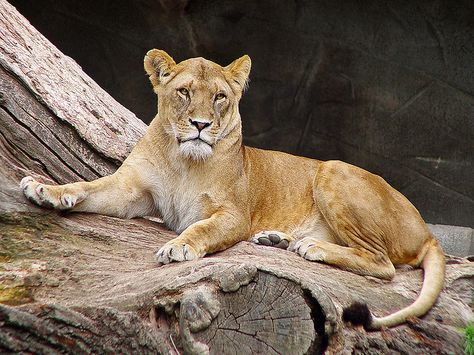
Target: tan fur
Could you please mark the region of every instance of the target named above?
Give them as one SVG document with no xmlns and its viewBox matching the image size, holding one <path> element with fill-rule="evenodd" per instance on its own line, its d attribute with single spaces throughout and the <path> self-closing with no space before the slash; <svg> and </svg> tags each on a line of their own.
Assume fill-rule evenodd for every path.
<svg viewBox="0 0 474 355">
<path fill-rule="evenodd" d="M 61 209 L 99 213 L 127 218 L 148 215 L 160 215 L 168 226 L 181 234 L 157 251 L 158 263 L 190 260 L 225 249 L 252 236 L 255 243 L 284 245 L 309 260 L 320 261 L 360 274 L 390 279 L 394 276 L 394 265 L 405 264 L 424 267 L 429 284 L 425 283 L 417 305 L 407 307 L 403 314 L 374 320 L 373 328 L 399 324 L 410 316 L 421 316 L 433 305 L 443 285 L 444 271 L 443 253 L 417 211 L 408 200 L 379 177 L 357 167 L 338 161 L 323 162 L 282 153 L 251 148 L 242 145 L 241 121 L 238 104 L 248 80 L 251 64 L 250 58 L 245 55 L 224 68 L 203 58 L 190 59 L 177 64 L 165 51 L 151 50 L 146 55 L 144 65 L 158 99 L 158 113 L 144 136 L 118 170 L 112 175 L 93 181 L 54 186 L 40 184 L 29 176 L 20 183 L 27 197 L 35 203 Z"/>
</svg>

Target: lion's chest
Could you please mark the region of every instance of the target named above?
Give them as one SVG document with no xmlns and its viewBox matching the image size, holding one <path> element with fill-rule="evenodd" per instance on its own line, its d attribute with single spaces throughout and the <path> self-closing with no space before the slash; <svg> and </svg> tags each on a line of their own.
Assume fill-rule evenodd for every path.
<svg viewBox="0 0 474 355">
<path fill-rule="evenodd" d="M 183 179 L 176 180 L 164 179 L 155 185 L 153 193 L 156 207 L 161 217 L 167 226 L 178 233 L 180 233 L 189 226 L 203 218 L 203 192 L 191 181 Z"/>
</svg>

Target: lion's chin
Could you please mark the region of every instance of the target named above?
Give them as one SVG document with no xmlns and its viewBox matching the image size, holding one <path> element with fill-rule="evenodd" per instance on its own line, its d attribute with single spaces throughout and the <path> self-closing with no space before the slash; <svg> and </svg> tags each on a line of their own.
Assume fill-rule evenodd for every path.
<svg viewBox="0 0 474 355">
<path fill-rule="evenodd" d="M 183 142 L 179 145 L 179 153 L 183 158 L 192 160 L 197 161 L 203 161 L 208 159 L 213 153 L 212 147 L 205 142 L 199 139 L 196 139 Z"/>
</svg>

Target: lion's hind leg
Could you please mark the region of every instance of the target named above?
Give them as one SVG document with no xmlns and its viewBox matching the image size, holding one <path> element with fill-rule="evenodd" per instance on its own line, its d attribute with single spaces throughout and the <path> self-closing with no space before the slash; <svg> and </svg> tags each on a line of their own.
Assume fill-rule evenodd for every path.
<svg viewBox="0 0 474 355">
<path fill-rule="evenodd" d="M 262 245 L 276 247 L 282 249 L 288 249 L 290 243 L 294 241 L 294 237 L 288 234 L 278 231 L 261 231 L 253 236 L 251 239 L 251 242 Z"/>
<path fill-rule="evenodd" d="M 354 248 L 339 245 L 311 237 L 305 237 L 295 243 L 292 250 L 307 260 L 321 262 L 338 267 L 342 269 L 350 271 L 360 275 L 377 277 L 383 279 L 392 279 L 395 273 L 395 269 L 392 263 L 388 257 L 382 253 L 369 251 L 361 248 Z"/>
<path fill-rule="evenodd" d="M 372 276 L 384 279 L 390 279 L 394 277 L 395 269 L 391 258 L 398 258 L 405 253 L 399 240 L 409 234 L 400 227 L 406 224 L 410 225 L 413 220 L 410 213 L 412 207 L 406 199 L 387 184 L 382 178 L 357 167 L 338 161 L 329 161 L 320 164 L 315 176 L 313 188 L 313 198 L 325 224 L 331 230 L 335 237 L 334 244 L 312 238 L 305 238 L 295 244 L 295 249 L 298 254 L 310 260 L 321 261 L 358 274 Z M 403 221 L 399 219 L 407 216 Z"/>
</svg>

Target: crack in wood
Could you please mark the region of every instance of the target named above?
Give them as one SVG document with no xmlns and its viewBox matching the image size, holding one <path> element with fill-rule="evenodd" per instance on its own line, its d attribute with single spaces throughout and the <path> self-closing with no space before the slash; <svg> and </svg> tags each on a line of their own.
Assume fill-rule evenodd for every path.
<svg viewBox="0 0 474 355">
<path fill-rule="evenodd" d="M 90 170 L 90 171 L 94 176 L 96 178 L 103 176 L 103 172 L 101 173 L 98 171 L 78 154 L 71 148 L 70 144 L 63 139 L 47 126 L 43 125 L 44 129 L 48 130 L 51 135 L 56 138 L 58 144 L 66 151 L 68 155 L 75 157 L 79 163 L 79 167 L 81 164 L 83 169 L 85 168 Z M 41 124 L 39 120 L 28 112 L 24 107 L 20 107 L 23 111 L 25 113 L 39 124 Z M 79 173 L 79 171 L 71 165 L 70 167 L 84 180 L 89 179 L 83 174 Z M 73 129 L 70 133 L 75 136 L 77 132 L 76 133 Z M 78 140 L 78 136 L 74 138 Z M 80 145 L 81 144 L 85 141 L 81 141 Z M 88 147 L 92 149 L 91 145 Z"/>
<path fill-rule="evenodd" d="M 47 145 L 45 143 L 30 127 L 26 125 L 18 119 L 8 110 L 3 109 L 3 113 L 4 112 L 18 125 L 24 128 L 34 138 L 36 142 L 40 143 L 44 151 L 48 152 L 50 156 L 54 156 L 60 162 L 59 166 L 66 167 L 72 175 L 77 176 L 83 179 L 81 175 L 68 164 L 63 158 Z M 41 163 L 48 175 L 55 179 L 57 182 L 58 174 L 53 172 L 43 163 L 37 158 L 34 158 L 22 148 L 10 141 L 8 142 L 16 147 L 24 154 L 37 163 Z"/>
<path fill-rule="evenodd" d="M 17 91 L 17 96 L 7 98 L 3 96 L 2 105 L 19 123 L 23 123 L 23 126 L 30 126 L 15 116 L 21 113 L 12 111 L 20 111 L 32 119 L 34 126 L 41 127 L 41 131 L 45 134 L 44 140 L 48 135 L 55 138 L 55 143 L 64 150 L 66 156 L 71 156 L 79 162 L 74 164 L 83 169 L 88 169 L 89 179 L 98 177 L 113 171 L 120 162 L 115 160 L 112 170 L 112 164 L 108 163 L 112 158 L 104 156 L 107 161 L 101 161 L 97 166 L 103 171 L 99 172 L 90 164 L 95 162 L 86 155 L 92 156 L 95 150 L 88 141 L 81 138 L 76 128 L 68 122 L 60 119 L 54 113 L 48 106 L 43 103 L 32 103 L 26 110 L 25 105 L 28 100 L 30 95 L 35 95 L 31 92 L 30 88 L 13 76 L 4 71 L 3 75 L 8 79 L 1 85 L 8 88 L 9 91 Z M 82 154 L 82 158 L 71 146 L 76 146 Z M 32 111 L 44 118 L 39 119 L 28 111 Z M 85 178 L 84 174 L 80 173 Z M 61 151 L 61 149 L 56 150 Z"/>
<path fill-rule="evenodd" d="M 239 344 L 246 343 L 250 352 L 273 351 L 277 353 L 283 353 L 290 349 L 298 352 L 302 349 L 311 347 L 314 343 L 318 344 L 322 341 L 314 341 L 314 337 L 318 336 L 314 329 L 313 321 L 310 316 L 311 310 L 305 299 L 305 295 L 294 282 L 284 279 L 280 279 L 270 274 L 259 272 L 256 278 L 249 285 L 244 285 L 234 292 L 218 294 L 218 298 L 223 309 L 209 328 L 196 334 L 197 338 L 209 345 L 210 353 L 218 353 L 217 349 L 221 349 L 222 335 L 234 339 L 237 335 L 247 337 L 238 341 Z M 226 347 L 226 351 L 233 352 Z M 229 332 L 235 335 L 230 336 Z"/>
<path fill-rule="evenodd" d="M 21 147 L 18 146 L 12 142 L 9 141 L 2 131 L 0 131 L 0 134 L 3 138 L 3 142 L 8 144 L 11 147 L 15 146 L 14 147 L 26 157 L 32 161 L 34 163 L 41 167 L 46 174 L 51 177 L 55 176 L 57 174 L 53 174 L 42 161 L 36 158 L 31 155 Z M 1 111 L 5 112 L 5 109 Z M 13 150 L 10 152 L 13 153 Z"/>
</svg>

